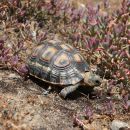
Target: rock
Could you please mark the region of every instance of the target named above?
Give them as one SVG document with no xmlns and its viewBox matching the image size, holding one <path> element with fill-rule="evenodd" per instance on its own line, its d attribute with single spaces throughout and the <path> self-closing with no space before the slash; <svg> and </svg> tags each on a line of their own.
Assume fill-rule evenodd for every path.
<svg viewBox="0 0 130 130">
<path fill-rule="evenodd" d="M 130 128 L 128 124 L 122 121 L 118 120 L 113 120 L 110 127 L 111 129 L 112 130 L 121 130 L 122 128 L 126 128 L 125 130 L 127 130 L 128 127 L 129 129 Z"/>
<path fill-rule="evenodd" d="M 103 130 L 108 130 L 108 128 L 103 128 Z"/>
<path fill-rule="evenodd" d="M 122 127 L 118 130 L 130 130 L 128 127 Z"/>
<path fill-rule="evenodd" d="M 19 79 L 20 77 L 20 76 L 14 73 L 12 73 L 8 75 L 8 78 L 11 79 Z"/>
</svg>

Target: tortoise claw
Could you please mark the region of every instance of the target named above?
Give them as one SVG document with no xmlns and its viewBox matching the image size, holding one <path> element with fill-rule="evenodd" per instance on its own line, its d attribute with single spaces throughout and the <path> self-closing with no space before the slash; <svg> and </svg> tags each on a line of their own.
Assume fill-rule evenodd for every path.
<svg viewBox="0 0 130 130">
<path fill-rule="evenodd" d="M 49 94 L 49 91 L 43 91 L 42 94 L 46 96 Z"/>
<path fill-rule="evenodd" d="M 42 93 L 43 95 L 47 96 L 51 90 L 52 89 L 50 85 L 47 90 L 44 89 Z"/>
<path fill-rule="evenodd" d="M 61 98 L 65 99 L 67 97 L 67 93 L 65 91 L 61 91 L 59 94 Z"/>
</svg>

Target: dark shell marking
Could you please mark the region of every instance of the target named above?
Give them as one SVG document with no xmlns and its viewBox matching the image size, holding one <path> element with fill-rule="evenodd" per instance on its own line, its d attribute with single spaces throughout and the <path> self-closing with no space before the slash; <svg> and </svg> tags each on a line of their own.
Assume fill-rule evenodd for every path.
<svg viewBox="0 0 130 130">
<path fill-rule="evenodd" d="M 48 42 L 47 44 L 47 42 L 41 45 L 40 45 L 34 49 L 31 55 L 28 59 L 27 62 L 30 74 L 42 80 L 53 84 L 68 85 L 75 84 L 81 81 L 83 78 L 81 74 L 89 70 L 89 67 L 87 63 L 84 59 L 79 53 L 76 49 L 71 46 L 67 44 L 59 44 L 57 43 L 53 44 Z"/>
</svg>

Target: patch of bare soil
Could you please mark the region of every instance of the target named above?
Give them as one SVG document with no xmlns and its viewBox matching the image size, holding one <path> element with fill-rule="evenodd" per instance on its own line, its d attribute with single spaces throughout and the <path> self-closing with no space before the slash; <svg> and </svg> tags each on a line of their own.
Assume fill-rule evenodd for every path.
<svg viewBox="0 0 130 130">
<path fill-rule="evenodd" d="M 69 99 L 65 100 L 60 98 L 57 91 L 53 91 L 48 95 L 46 96 L 42 94 L 44 86 L 46 88 L 45 84 L 43 87 L 35 82 L 29 79 L 25 81 L 24 79 L 15 73 L 11 71 L 2 71 L 1 69 L 0 74 L 0 130 L 80 130 L 80 128 L 78 127 L 74 127 L 73 121 L 73 117 L 75 114 L 82 113 L 84 109 L 88 102 L 97 102 L 97 101 L 98 99 L 89 100 L 87 97 L 80 94 L 76 97 Z M 86 129 L 99 130 L 104 130 L 109 128 L 110 119 L 106 116 L 97 115 L 103 118 L 99 118 L 101 119 L 95 118 L 91 123 L 85 122 L 87 125 L 86 124 Z M 121 116 L 117 115 L 117 117 L 126 121 L 130 124 L 130 115 L 125 115 L 121 117 Z M 77 92 L 77 96 L 78 94 L 80 92 Z"/>
</svg>

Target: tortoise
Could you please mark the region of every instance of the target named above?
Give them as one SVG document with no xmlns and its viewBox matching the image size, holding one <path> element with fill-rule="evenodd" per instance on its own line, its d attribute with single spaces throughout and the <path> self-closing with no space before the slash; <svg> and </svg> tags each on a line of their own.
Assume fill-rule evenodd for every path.
<svg viewBox="0 0 130 130">
<path fill-rule="evenodd" d="M 89 65 L 85 60 L 83 56 L 73 47 L 69 44 L 63 44 L 55 40 L 47 40 L 49 41 L 44 41 L 44 43 L 39 45 L 34 49 L 29 57 L 28 56 L 27 63 L 30 76 L 31 75 L 41 80 L 51 84 L 54 85 L 62 86 L 63 88 L 60 93 L 59 93 L 61 97 L 65 98 L 71 93 L 75 91 L 79 86 L 83 85 L 92 87 L 97 86 L 98 86 L 101 84 L 101 80 L 100 76 L 97 75 L 91 71 L 90 70 Z"/>
</svg>

